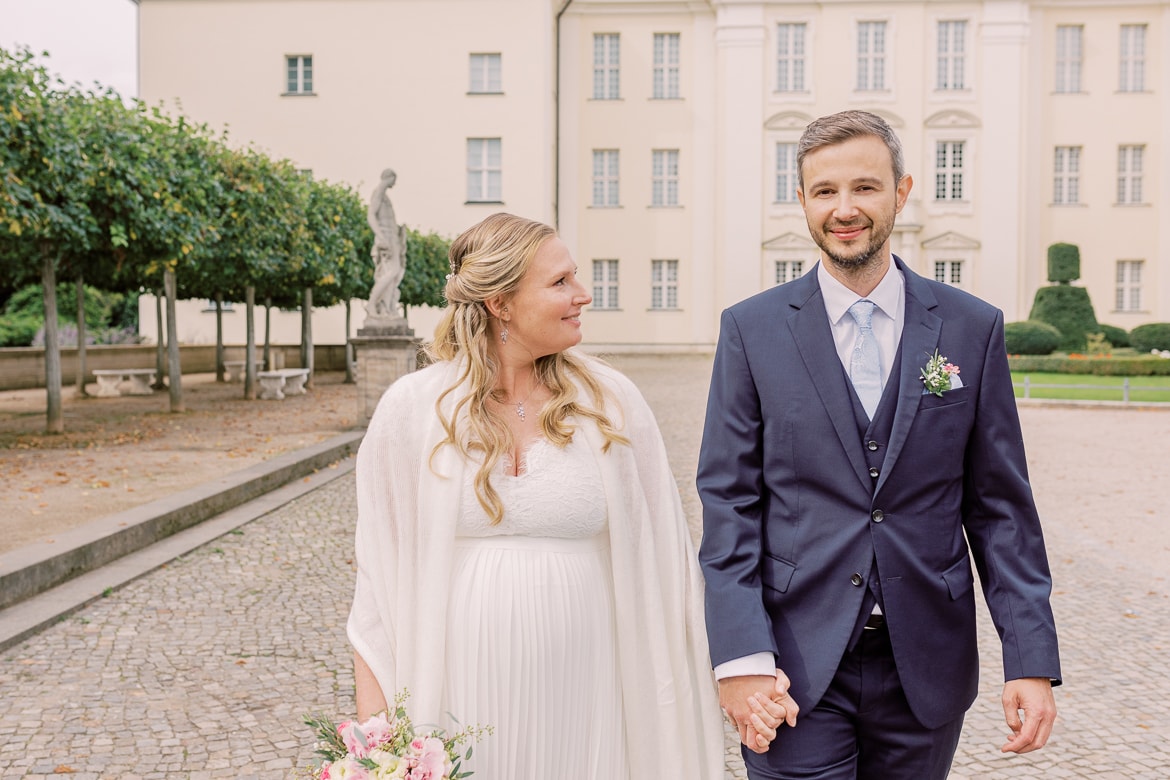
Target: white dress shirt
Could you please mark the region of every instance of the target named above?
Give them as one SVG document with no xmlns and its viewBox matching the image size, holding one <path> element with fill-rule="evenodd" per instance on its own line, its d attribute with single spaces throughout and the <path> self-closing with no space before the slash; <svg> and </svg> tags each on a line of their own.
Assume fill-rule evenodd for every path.
<svg viewBox="0 0 1170 780">
<path fill-rule="evenodd" d="M 882 389 L 884 393 L 901 337 L 905 318 L 905 287 L 904 276 L 891 261 L 886 273 L 872 292 L 863 298 L 875 304 L 872 320 L 872 327 L 879 351 L 881 365 Z M 851 363 L 851 356 L 859 330 L 855 320 L 848 313 L 849 308 L 862 297 L 848 288 L 830 274 L 822 262 L 817 265 L 818 281 L 838 355 L 847 374 Z M 714 672 L 718 680 L 736 676 L 759 675 L 773 676 L 775 672 L 775 660 L 771 652 L 763 651 L 715 665 Z M 875 606 L 874 613 L 881 610 Z"/>
</svg>

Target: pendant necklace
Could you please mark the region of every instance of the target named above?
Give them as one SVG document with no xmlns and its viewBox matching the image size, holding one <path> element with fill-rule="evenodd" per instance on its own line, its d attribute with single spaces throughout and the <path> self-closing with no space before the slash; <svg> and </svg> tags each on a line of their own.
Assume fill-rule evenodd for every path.
<svg viewBox="0 0 1170 780">
<path fill-rule="evenodd" d="M 536 390 L 540 385 L 540 381 L 536 381 L 532 389 L 524 399 L 517 402 L 515 407 L 515 411 L 517 415 L 521 420 L 525 420 L 526 414 L 525 403 L 532 397 Z"/>
</svg>

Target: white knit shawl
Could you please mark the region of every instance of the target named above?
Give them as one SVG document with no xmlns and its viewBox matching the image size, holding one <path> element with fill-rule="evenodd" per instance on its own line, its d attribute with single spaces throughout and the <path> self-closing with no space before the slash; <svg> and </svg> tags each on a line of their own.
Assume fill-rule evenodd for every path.
<svg viewBox="0 0 1170 780">
<path fill-rule="evenodd" d="M 650 408 L 632 382 L 612 368 L 579 354 L 613 397 L 606 412 L 633 446 L 615 444 L 603 454 L 603 436 L 590 420 L 578 427 L 595 454 L 606 492 L 618 650 L 631 778 L 719 779 L 724 775 L 724 736 L 704 627 L 701 577 L 663 442 Z M 440 724 L 446 633 L 446 615 L 456 523 L 466 462 L 451 445 L 443 447 L 435 456 L 432 469 L 428 461 L 435 444 L 444 436 L 434 405 L 440 393 L 453 384 L 458 374 L 455 363 L 439 363 L 400 378 L 385 392 L 370 423 L 357 459 L 358 521 L 356 535 L 357 582 L 347 630 L 352 645 L 371 668 L 388 702 L 402 689 L 410 690 L 408 707 L 416 724 Z M 449 415 L 458 391 L 445 398 Z"/>
</svg>

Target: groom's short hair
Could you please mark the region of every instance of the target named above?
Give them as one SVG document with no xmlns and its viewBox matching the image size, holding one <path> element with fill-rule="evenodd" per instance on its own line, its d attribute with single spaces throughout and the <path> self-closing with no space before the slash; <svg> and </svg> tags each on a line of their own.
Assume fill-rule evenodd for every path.
<svg viewBox="0 0 1170 780">
<path fill-rule="evenodd" d="M 887 122 L 879 116 L 869 112 L 858 110 L 848 110 L 816 119 L 806 127 L 798 142 L 796 159 L 800 189 L 804 188 L 803 171 L 803 161 L 809 153 L 823 147 L 839 144 L 852 138 L 875 135 L 885 143 L 891 155 L 895 185 L 900 182 L 905 173 L 904 155 L 900 140 Z"/>
</svg>

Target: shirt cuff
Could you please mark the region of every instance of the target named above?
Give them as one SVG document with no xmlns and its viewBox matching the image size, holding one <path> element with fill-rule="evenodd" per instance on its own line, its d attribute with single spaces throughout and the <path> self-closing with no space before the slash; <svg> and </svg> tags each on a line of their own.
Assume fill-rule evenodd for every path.
<svg viewBox="0 0 1170 780">
<path fill-rule="evenodd" d="M 733 659 L 715 666 L 714 673 L 717 679 L 721 680 L 732 677 L 756 675 L 774 677 L 776 668 L 774 656 L 771 652 L 763 651 L 751 655 Z"/>
</svg>

